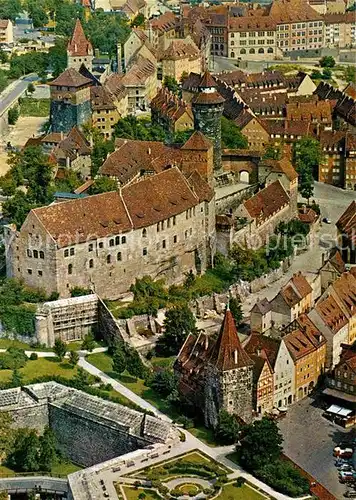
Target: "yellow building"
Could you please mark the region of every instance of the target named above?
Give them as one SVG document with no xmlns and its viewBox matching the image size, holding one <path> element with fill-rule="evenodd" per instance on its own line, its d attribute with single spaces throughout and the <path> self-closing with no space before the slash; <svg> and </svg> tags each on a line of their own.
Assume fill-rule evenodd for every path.
<svg viewBox="0 0 356 500">
<path fill-rule="evenodd" d="M 9 44 L 13 42 L 13 23 L 8 19 L 0 19 L 0 43 Z"/>
<path fill-rule="evenodd" d="M 298 319 L 293 322 L 283 331 L 285 335 L 283 339 L 294 362 L 295 368 L 295 391 L 294 400 L 297 401 L 308 395 L 315 387 L 321 374 L 323 373 L 326 361 L 326 345 L 327 343 L 325 338 L 306 314 L 302 314 Z"/>
<path fill-rule="evenodd" d="M 111 95 L 104 87 L 97 86 L 91 88 L 92 126 L 100 131 L 103 136 L 108 139 L 111 139 L 114 126 L 121 117 L 116 107 Z"/>
<path fill-rule="evenodd" d="M 162 65 L 162 78 L 169 77 L 175 78 L 179 82 L 184 74 L 195 73 L 201 74 L 203 66 L 202 56 L 200 51 L 193 41 L 188 41 L 180 39 L 176 39 L 171 41 L 167 49 L 163 53 L 161 57 Z"/>
</svg>

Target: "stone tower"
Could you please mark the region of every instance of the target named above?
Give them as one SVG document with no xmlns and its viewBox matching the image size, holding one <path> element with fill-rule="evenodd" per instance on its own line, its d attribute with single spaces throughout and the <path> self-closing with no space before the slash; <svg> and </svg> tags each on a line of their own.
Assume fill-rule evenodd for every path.
<svg viewBox="0 0 356 500">
<path fill-rule="evenodd" d="M 188 176 L 196 170 L 208 182 L 210 186 L 214 186 L 213 156 L 213 143 L 208 139 L 199 131 L 195 131 L 181 148 L 182 158 L 182 172 Z"/>
<path fill-rule="evenodd" d="M 66 70 L 57 78 L 50 83 L 51 104 L 50 111 L 50 116 L 51 130 L 54 132 L 62 132 L 67 133 L 75 126 L 79 127 L 91 119 L 91 113 L 90 90 L 92 83 L 90 79 L 85 77 L 73 68 Z"/>
<path fill-rule="evenodd" d="M 205 71 L 198 86 L 198 91 L 192 100 L 192 109 L 194 116 L 194 126 L 195 130 L 200 131 L 212 141 L 213 145 L 214 158 L 213 162 L 214 166 L 214 174 L 218 174 L 221 169 L 221 119 L 224 107 L 224 99 L 219 93 L 216 88 L 216 83 L 208 71 Z"/>
<path fill-rule="evenodd" d="M 210 427 L 217 427 L 219 411 L 223 409 L 229 413 L 237 416 L 247 423 L 251 422 L 252 418 L 253 404 L 253 362 L 243 348 L 238 337 L 234 319 L 230 310 L 227 308 L 222 326 L 217 340 L 211 352 L 206 368 L 205 391 L 205 405 L 204 410 L 205 424 Z"/>
<path fill-rule="evenodd" d="M 91 43 L 86 37 L 81 23 L 79 19 L 77 19 L 73 33 L 72 37 L 68 43 L 67 48 L 67 68 L 75 68 L 78 72 L 83 63 L 89 71 L 92 71 L 93 53 L 93 48 Z"/>
</svg>

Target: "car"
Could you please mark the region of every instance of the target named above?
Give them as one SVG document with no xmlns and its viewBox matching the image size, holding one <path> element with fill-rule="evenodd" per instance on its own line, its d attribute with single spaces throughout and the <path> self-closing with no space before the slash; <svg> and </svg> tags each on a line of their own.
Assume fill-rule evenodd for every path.
<svg viewBox="0 0 356 500">
<path fill-rule="evenodd" d="M 354 490 L 349 490 L 343 495 L 347 498 L 356 498 L 356 491 Z"/>
<path fill-rule="evenodd" d="M 338 473 L 339 479 L 339 481 L 342 483 L 354 483 L 355 481 L 355 477 L 354 473 L 347 471 L 342 471 Z"/>
<path fill-rule="evenodd" d="M 351 448 L 342 448 L 339 446 L 338 446 L 334 448 L 333 453 L 334 456 L 342 458 L 352 458 L 353 454 L 353 449 Z"/>
<path fill-rule="evenodd" d="M 337 459 L 335 463 L 335 465 L 338 469 L 345 465 L 349 466 L 352 465 L 351 461 L 344 459 Z"/>
<path fill-rule="evenodd" d="M 325 217 L 322 219 L 322 223 L 323 222 L 327 224 L 331 224 L 331 220 L 329 218 Z"/>
<path fill-rule="evenodd" d="M 352 466 L 348 464 L 343 464 L 337 469 L 340 471 L 345 471 L 354 472 L 354 470 Z"/>
</svg>

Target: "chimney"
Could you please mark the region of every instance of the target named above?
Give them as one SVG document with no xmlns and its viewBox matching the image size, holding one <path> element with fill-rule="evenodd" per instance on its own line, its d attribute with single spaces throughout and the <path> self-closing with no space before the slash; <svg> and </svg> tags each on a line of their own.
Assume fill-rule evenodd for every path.
<svg viewBox="0 0 356 500">
<path fill-rule="evenodd" d="M 234 362 L 236 366 L 238 362 L 238 353 L 236 349 L 234 352 Z"/>
</svg>

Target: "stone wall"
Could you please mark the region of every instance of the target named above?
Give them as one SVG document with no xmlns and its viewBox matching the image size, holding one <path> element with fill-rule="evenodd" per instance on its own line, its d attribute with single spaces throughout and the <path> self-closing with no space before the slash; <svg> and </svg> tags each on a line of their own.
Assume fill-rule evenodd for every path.
<svg viewBox="0 0 356 500">
<path fill-rule="evenodd" d="M 215 203 L 216 209 L 216 215 L 227 213 L 231 208 L 233 211 L 239 207 L 243 201 L 249 198 L 255 194 L 258 186 L 256 185 L 250 185 L 245 188 L 226 195 L 217 199 Z"/>
<path fill-rule="evenodd" d="M 119 430 L 108 425 L 104 425 L 59 407 L 49 403 L 49 420 L 50 426 L 57 438 L 57 441 L 62 452 L 73 462 L 86 467 L 102 462 L 137 449 L 139 446 L 137 438 L 129 434 L 127 429 Z"/>
<path fill-rule="evenodd" d="M 103 301 L 99 297 L 98 304 L 98 321 L 97 326 L 99 334 L 105 341 L 108 345 L 112 345 L 121 340 L 128 341 L 128 337 L 124 329 L 120 328 L 114 317 L 107 307 Z"/>
<path fill-rule="evenodd" d="M 42 404 L 20 408 L 11 412 L 13 420 L 12 426 L 15 428 L 24 428 L 26 427 L 34 429 L 41 433 L 42 433 L 45 427 L 49 425 L 48 406 L 46 401 Z"/>
</svg>

